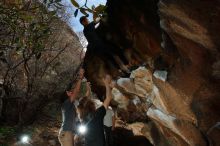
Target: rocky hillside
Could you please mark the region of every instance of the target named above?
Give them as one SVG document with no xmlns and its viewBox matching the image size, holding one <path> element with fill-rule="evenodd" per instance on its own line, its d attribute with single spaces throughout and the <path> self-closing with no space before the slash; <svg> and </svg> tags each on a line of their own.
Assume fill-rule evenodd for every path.
<svg viewBox="0 0 220 146">
<path fill-rule="evenodd" d="M 6 144 L 11 137 L 19 137 L 19 133 L 23 131 L 23 127 L 33 123 L 33 122 L 46 120 L 49 125 L 50 121 L 55 122 L 54 127 L 56 127 L 57 118 L 60 120 L 58 113 L 52 111 L 60 110 L 59 105 L 59 101 L 66 88 L 73 78 L 84 54 L 82 45 L 81 45 L 77 36 L 62 18 L 58 17 L 57 10 L 51 11 L 47 10 L 46 6 L 34 1 L 27 1 L 18 5 L 12 1 L 5 2 L 1 2 L 0 9 L 1 12 L 0 17 L 1 23 L 0 28 L 1 32 L 0 36 L 1 40 L 0 61 L 0 120 L 0 145 Z M 48 115 L 44 115 L 44 110 L 48 110 Z M 61 126 L 59 122 L 57 126 Z M 52 110 L 49 106 L 52 105 Z M 34 126 L 30 129 L 35 129 Z M 13 142 L 17 140 L 14 138 Z"/>
</svg>

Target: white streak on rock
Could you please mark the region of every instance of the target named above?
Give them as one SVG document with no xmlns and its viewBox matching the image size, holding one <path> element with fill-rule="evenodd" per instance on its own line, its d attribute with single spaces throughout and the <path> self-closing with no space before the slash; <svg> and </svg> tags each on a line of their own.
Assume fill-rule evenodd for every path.
<svg viewBox="0 0 220 146">
<path fill-rule="evenodd" d="M 167 71 L 164 71 L 156 70 L 153 75 L 154 75 L 154 77 L 159 79 L 165 82 L 167 79 L 167 73 L 168 75 Z"/>
</svg>

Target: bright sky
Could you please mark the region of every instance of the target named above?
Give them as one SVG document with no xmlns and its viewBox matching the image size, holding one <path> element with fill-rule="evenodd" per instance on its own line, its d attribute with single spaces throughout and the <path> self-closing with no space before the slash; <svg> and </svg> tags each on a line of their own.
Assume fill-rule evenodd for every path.
<svg viewBox="0 0 220 146">
<path fill-rule="evenodd" d="M 70 20 L 70 25 L 75 32 L 82 32 L 83 28 L 79 21 L 79 18 L 84 14 L 81 14 L 79 10 L 77 17 L 74 17 L 74 13 L 76 9 L 71 3 L 70 0 L 63 0 L 63 2 L 65 5 L 69 5 L 71 6 L 67 9 L 68 13 L 72 14 L 71 15 Z M 105 5 L 106 4 L 106 0 L 88 0 L 87 5 L 89 7 L 91 7 L 92 5 L 99 6 L 97 5 L 101 4 Z M 86 0 L 75 0 L 79 3 L 80 7 L 82 5 L 84 5 L 85 1 Z M 92 20 L 92 16 L 90 13 L 89 19 Z"/>
</svg>

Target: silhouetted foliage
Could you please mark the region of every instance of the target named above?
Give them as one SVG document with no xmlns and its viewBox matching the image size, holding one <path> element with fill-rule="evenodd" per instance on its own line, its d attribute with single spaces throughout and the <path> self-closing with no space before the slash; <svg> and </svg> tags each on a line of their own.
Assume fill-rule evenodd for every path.
<svg viewBox="0 0 220 146">
<path fill-rule="evenodd" d="M 89 0 L 85 0 L 85 1 L 84 5 L 80 6 L 76 0 L 71 0 L 71 2 L 76 9 L 74 13 L 75 18 L 77 16 L 79 11 L 83 14 L 85 15 L 89 15 L 87 14 L 92 13 L 94 18 L 98 17 L 99 16 L 106 15 L 105 10 L 106 10 L 106 6 L 101 4 L 96 7 L 93 5 L 91 8 L 87 6 L 87 1 Z"/>
</svg>

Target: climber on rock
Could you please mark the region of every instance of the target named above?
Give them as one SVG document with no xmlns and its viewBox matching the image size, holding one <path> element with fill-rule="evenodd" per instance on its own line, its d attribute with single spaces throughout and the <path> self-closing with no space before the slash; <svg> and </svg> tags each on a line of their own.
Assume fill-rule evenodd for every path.
<svg viewBox="0 0 220 146">
<path fill-rule="evenodd" d="M 126 58 L 123 53 L 124 52 L 117 51 L 120 49 L 115 49 L 112 45 L 108 44 L 101 39 L 101 37 L 99 37 L 96 31 L 96 24 L 98 24 L 100 20 L 100 18 L 99 17 L 94 20 L 95 21 L 89 22 L 87 16 L 83 16 L 80 18 L 80 22 L 84 27 L 83 33 L 87 40 L 88 42 L 87 51 L 86 55 L 88 53 L 94 54 L 99 57 L 103 60 L 110 61 L 113 66 L 120 70 L 124 71 L 125 73 L 129 73 L 129 71 L 126 65 L 128 64 L 128 62 Z"/>
</svg>

